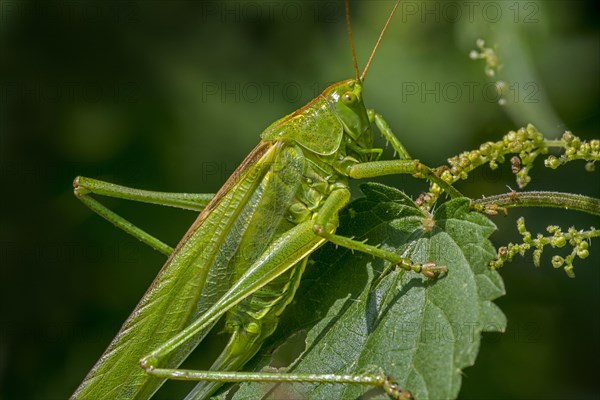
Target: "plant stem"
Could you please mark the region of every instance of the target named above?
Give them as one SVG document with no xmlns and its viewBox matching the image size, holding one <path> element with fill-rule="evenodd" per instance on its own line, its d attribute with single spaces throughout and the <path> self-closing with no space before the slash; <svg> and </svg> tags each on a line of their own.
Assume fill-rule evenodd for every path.
<svg viewBox="0 0 600 400">
<path fill-rule="evenodd" d="M 473 209 L 484 212 L 491 209 L 521 207 L 549 207 L 570 209 L 584 212 L 590 214 L 600 216 L 600 199 L 581 195 L 560 192 L 542 191 L 520 192 L 513 191 L 508 193 L 486 197 L 479 199 L 472 200 L 471 205 Z"/>
</svg>

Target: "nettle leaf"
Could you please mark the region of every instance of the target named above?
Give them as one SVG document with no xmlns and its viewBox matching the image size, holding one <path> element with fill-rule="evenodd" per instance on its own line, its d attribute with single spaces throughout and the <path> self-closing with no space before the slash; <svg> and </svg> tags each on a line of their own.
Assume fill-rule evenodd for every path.
<svg viewBox="0 0 600 400">
<path fill-rule="evenodd" d="M 429 280 L 414 272 L 394 271 L 383 277 L 379 276 L 387 264 L 379 259 L 328 244 L 314 254 L 293 302 L 286 310 L 277 331 L 249 367 L 255 370 L 279 368 L 280 372 L 354 374 L 383 370 L 418 399 L 456 398 L 461 384 L 461 370 L 474 364 L 479 347 L 481 333 L 485 331 L 504 331 L 506 323 L 505 315 L 491 301 L 504 294 L 503 282 L 498 273 L 489 269 L 487 265 L 496 255 L 488 237 L 496 228 L 486 217 L 469 211 L 469 199 L 454 199 L 440 206 L 433 215 L 425 214 L 401 191 L 371 182 L 360 187 L 366 196 L 351 203 L 342 214 L 339 234 L 355 238 L 411 258 L 414 262 L 434 262 L 448 267 L 448 273 L 436 280 Z M 244 384 L 232 387 L 224 396 L 235 399 L 281 398 L 347 399 L 352 398 L 388 398 L 380 389 L 357 385 L 317 384 Z M 291 364 L 283 366 L 277 358 L 288 349 L 289 340 L 302 343 L 289 357 Z"/>
</svg>

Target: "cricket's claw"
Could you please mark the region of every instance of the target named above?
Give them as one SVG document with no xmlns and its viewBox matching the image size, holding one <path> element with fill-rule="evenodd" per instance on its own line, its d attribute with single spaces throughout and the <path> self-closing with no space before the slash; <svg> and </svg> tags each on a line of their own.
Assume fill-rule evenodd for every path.
<svg viewBox="0 0 600 400">
<path fill-rule="evenodd" d="M 405 270 L 423 274 L 425 277 L 433 279 L 438 277 L 443 273 L 447 272 L 447 268 L 444 266 L 438 266 L 437 264 L 430 262 L 422 264 L 414 263 L 409 260 L 404 259 L 396 265 Z"/>
<path fill-rule="evenodd" d="M 429 262 L 431 263 L 424 263 L 426 264 L 415 265 L 415 272 L 421 273 L 426 277 L 432 279 L 439 277 L 443 273 L 447 272 L 447 268 L 444 266 L 438 266 L 437 264 Z"/>
<path fill-rule="evenodd" d="M 413 400 L 413 396 L 410 392 L 402 389 L 400 387 L 392 378 L 388 376 L 385 380 L 383 384 L 383 388 L 388 395 L 392 398 L 398 400 Z"/>
</svg>

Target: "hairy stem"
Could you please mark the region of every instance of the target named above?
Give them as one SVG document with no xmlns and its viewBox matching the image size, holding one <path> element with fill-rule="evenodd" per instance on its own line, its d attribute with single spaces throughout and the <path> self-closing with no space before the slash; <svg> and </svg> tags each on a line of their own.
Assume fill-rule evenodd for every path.
<svg viewBox="0 0 600 400">
<path fill-rule="evenodd" d="M 600 199 L 581 195 L 567 193 L 548 191 L 542 191 L 520 192 L 513 191 L 509 193 L 485 197 L 481 199 L 476 199 L 471 201 L 472 208 L 481 212 L 485 212 L 489 214 L 489 210 L 495 210 L 504 208 L 523 207 L 549 207 L 570 209 L 600 216 Z"/>
</svg>

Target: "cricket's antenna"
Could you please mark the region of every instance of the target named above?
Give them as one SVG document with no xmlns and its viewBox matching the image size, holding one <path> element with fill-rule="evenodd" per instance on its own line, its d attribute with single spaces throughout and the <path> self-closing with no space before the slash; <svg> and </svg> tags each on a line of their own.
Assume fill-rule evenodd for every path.
<svg viewBox="0 0 600 400">
<path fill-rule="evenodd" d="M 360 81 L 363 81 L 366 74 L 370 66 L 372 60 L 376 51 L 385 32 L 401 0 L 397 0 L 397 1 L 386 22 L 374 47 L 374 48 L 362 73 L 360 77 Z"/>
<path fill-rule="evenodd" d="M 349 4 L 349 0 L 345 0 L 345 6 L 347 26 L 349 37 L 350 44 L 352 55 L 355 73 L 356 79 L 358 80 L 362 79 L 359 76 L 359 71 L 357 61 L 353 39 L 350 20 Z"/>
</svg>

